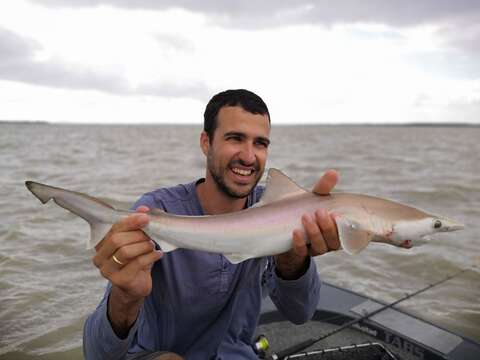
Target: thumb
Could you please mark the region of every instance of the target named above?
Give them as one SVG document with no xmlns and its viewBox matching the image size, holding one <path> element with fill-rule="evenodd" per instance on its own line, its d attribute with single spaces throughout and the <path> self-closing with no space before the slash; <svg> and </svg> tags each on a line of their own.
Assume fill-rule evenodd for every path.
<svg viewBox="0 0 480 360">
<path fill-rule="evenodd" d="M 137 212 L 146 213 L 151 210 L 150 209 L 149 207 L 144 205 L 140 205 L 140 206 L 136 208 L 136 210 Z"/>
<path fill-rule="evenodd" d="M 313 193 L 315 193 L 319 195 L 327 195 L 331 192 L 338 182 L 339 176 L 338 172 L 336 170 L 330 169 L 325 172 L 315 185 L 313 189 Z"/>
</svg>

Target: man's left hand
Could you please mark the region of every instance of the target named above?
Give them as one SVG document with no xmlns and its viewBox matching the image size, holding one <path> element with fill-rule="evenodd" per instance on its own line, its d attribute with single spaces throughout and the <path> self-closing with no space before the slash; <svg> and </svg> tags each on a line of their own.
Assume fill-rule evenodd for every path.
<svg viewBox="0 0 480 360">
<path fill-rule="evenodd" d="M 313 214 L 304 214 L 302 217 L 302 222 L 304 229 L 295 229 L 292 234 L 293 240 L 293 246 L 291 250 L 275 257 L 276 263 L 276 269 L 279 276 L 287 280 L 296 279 L 304 274 L 309 264 L 309 257 L 320 255 L 330 251 L 334 251 L 340 249 L 340 244 L 336 224 L 333 216 L 324 209 L 319 209 Z M 328 195 L 338 182 L 338 173 L 334 170 L 328 170 L 319 180 L 314 187 L 313 192 L 320 195 Z"/>
</svg>

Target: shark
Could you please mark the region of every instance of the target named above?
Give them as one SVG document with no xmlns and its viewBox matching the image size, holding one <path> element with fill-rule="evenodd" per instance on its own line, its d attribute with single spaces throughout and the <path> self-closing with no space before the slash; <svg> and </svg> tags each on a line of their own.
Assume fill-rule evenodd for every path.
<svg viewBox="0 0 480 360">
<path fill-rule="evenodd" d="M 304 189 L 279 170 L 270 167 L 265 188 L 261 200 L 252 207 L 236 212 L 218 215 L 192 216 L 183 216 L 168 213 L 159 209 L 153 209 L 148 213 L 151 221 L 142 229 L 165 253 L 180 248 L 221 253 L 232 263 L 238 263 L 248 259 L 279 254 L 288 251 L 292 246 L 292 233 L 295 228 L 303 228 L 301 218 L 304 213 L 312 214 L 318 209 L 324 208 L 334 216 L 342 250 L 350 254 L 356 254 L 366 248 L 370 242 L 384 243 L 407 249 L 417 244 L 424 243 L 431 235 L 463 229 L 464 225 L 454 220 L 434 214 L 391 200 L 363 194 L 336 192 L 326 195 L 319 195 Z M 132 211 L 120 210 L 97 198 L 85 194 L 31 181 L 25 181 L 26 186 L 43 204 L 52 200 L 58 205 L 87 221 L 92 233 L 87 241 L 87 249 L 94 247 L 103 239 L 114 223 L 131 214 Z"/>
</svg>

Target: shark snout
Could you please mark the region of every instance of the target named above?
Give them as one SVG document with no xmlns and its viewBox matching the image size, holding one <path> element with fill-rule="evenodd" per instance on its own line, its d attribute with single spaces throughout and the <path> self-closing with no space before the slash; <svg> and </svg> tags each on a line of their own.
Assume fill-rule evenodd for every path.
<svg viewBox="0 0 480 360">
<path fill-rule="evenodd" d="M 450 231 L 463 230 L 465 228 L 464 224 L 459 223 L 452 225 L 448 226 L 448 230 L 446 231 Z"/>
<path fill-rule="evenodd" d="M 461 223 L 457 221 L 450 219 L 444 219 L 446 218 L 442 219 L 443 227 L 442 225 L 441 231 L 449 232 L 453 231 L 462 230 L 465 228 L 464 224 Z"/>
</svg>

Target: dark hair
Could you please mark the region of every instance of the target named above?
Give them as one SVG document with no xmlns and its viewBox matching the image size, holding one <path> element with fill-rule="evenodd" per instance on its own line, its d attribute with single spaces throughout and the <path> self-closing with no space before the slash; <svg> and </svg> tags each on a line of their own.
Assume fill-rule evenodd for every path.
<svg viewBox="0 0 480 360">
<path fill-rule="evenodd" d="M 240 106 L 245 110 L 253 114 L 267 115 L 270 123 L 270 115 L 266 104 L 259 96 L 249 90 L 241 89 L 236 89 L 232 90 L 227 90 L 214 95 L 207 104 L 204 114 L 204 131 L 208 134 L 210 142 L 212 141 L 215 130 L 217 127 L 217 115 L 221 108 L 225 106 Z"/>
</svg>

